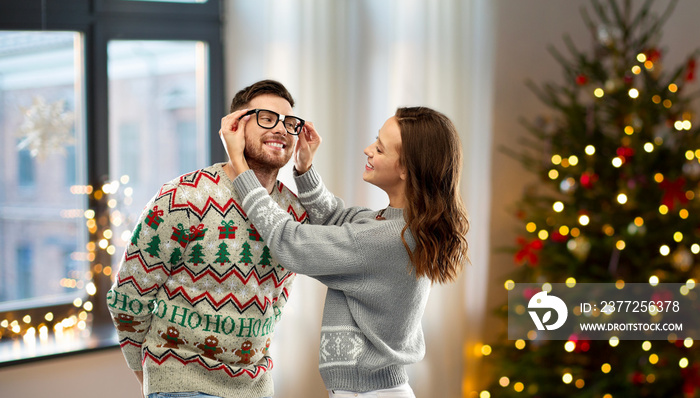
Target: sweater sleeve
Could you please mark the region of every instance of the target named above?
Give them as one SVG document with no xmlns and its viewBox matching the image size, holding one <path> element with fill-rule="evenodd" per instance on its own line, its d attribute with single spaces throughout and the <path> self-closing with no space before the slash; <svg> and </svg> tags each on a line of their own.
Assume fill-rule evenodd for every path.
<svg viewBox="0 0 700 398">
<path fill-rule="evenodd" d="M 335 225 L 341 225 L 352 220 L 359 215 L 365 212 L 373 212 L 373 210 L 362 207 L 352 207 L 346 208 L 342 199 L 333 195 L 324 185 L 320 175 L 317 172 L 313 165 L 307 172 L 301 175 L 295 175 L 295 181 L 299 191 L 299 198 L 306 210 L 312 224 Z"/>
<path fill-rule="evenodd" d="M 335 226 L 302 224 L 296 221 L 276 204 L 260 184 L 253 171 L 247 171 L 234 179 L 234 185 L 242 200 L 242 206 L 248 217 L 265 240 L 273 254 L 284 267 L 294 272 L 314 277 L 331 288 L 348 291 L 355 289 L 357 279 L 363 277 L 363 267 L 366 263 L 362 257 L 362 250 L 357 241 L 355 233 L 349 224 Z"/>
<path fill-rule="evenodd" d="M 176 226 L 176 220 L 168 211 L 168 196 L 156 195 L 147 205 L 139 218 L 120 264 L 118 274 L 113 285 L 106 295 L 107 304 L 116 328 L 121 348 L 130 369 L 137 371 L 142 369 L 141 347 L 151 323 L 155 296 L 170 274 L 171 263 L 178 260 L 181 246 L 168 244 L 168 242 L 177 230 L 184 232 L 182 225 Z M 167 184 L 160 191 L 167 191 Z"/>
</svg>

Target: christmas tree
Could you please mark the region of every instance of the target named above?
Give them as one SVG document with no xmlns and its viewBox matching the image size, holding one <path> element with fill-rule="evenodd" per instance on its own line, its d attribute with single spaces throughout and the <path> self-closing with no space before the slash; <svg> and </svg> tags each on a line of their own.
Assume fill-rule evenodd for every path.
<svg viewBox="0 0 700 398">
<path fill-rule="evenodd" d="M 264 246 L 263 249 L 260 259 L 259 266 L 260 264 L 263 268 L 266 266 L 271 265 L 270 261 L 272 257 L 271 258 L 270 250 L 268 246 Z"/>
<path fill-rule="evenodd" d="M 170 258 L 168 262 L 168 263 L 174 266 L 178 264 L 182 258 L 182 254 L 179 248 L 175 248 L 171 254 Z"/>
<path fill-rule="evenodd" d="M 219 249 L 216 254 L 218 256 L 215 260 L 216 263 L 221 263 L 219 264 L 224 265 L 226 263 L 230 262 L 228 248 L 226 243 L 222 242 L 219 246 L 218 244 Z"/>
<path fill-rule="evenodd" d="M 662 27 L 677 1 L 666 2 L 659 15 L 652 8 L 652 1 L 594 0 L 581 14 L 594 39 L 593 51 L 580 51 L 567 36 L 564 40 L 568 56 L 551 47 L 551 53 L 564 70 L 564 83 L 528 84 L 535 94 L 552 111 L 546 116 L 523 122 L 529 134 L 520 147 L 505 149 L 539 177 L 535 186 L 526 190 L 515 211 L 523 227 L 512 251 L 517 268 L 505 288 L 518 283 L 642 283 L 652 281 L 693 284 L 700 276 L 700 266 L 695 262 L 700 249 L 700 131 L 694 127 L 689 88 L 695 77 L 695 54 L 691 54 L 683 64 L 671 70 L 662 69 L 664 50 L 658 47 Z M 501 339 L 502 345 L 487 346 L 485 364 L 491 371 L 493 382 L 480 397 L 700 397 L 700 357 L 692 340 L 675 340 L 671 334 L 667 340 L 645 341 L 621 340 L 617 345 L 605 340 L 535 341 Z"/>
<path fill-rule="evenodd" d="M 250 246 L 247 241 L 242 246 L 242 250 L 240 253 L 240 259 L 239 261 L 248 265 L 253 263 L 252 258 L 251 259 L 252 254 L 250 250 Z"/>
<path fill-rule="evenodd" d="M 139 223 L 135 228 L 132 234 L 131 241 L 131 243 L 135 245 L 137 244 L 140 233 L 141 228 L 141 224 Z"/>
<path fill-rule="evenodd" d="M 204 262 L 202 249 L 204 248 L 200 245 L 202 244 L 197 243 L 192 247 L 192 251 L 190 254 L 190 258 L 187 262 L 197 265 Z"/>
<path fill-rule="evenodd" d="M 158 235 L 154 235 L 154 236 L 148 244 L 148 248 L 145 251 L 152 257 L 156 257 L 158 256 L 160 251 L 159 247 L 160 243 L 160 239 Z"/>
</svg>

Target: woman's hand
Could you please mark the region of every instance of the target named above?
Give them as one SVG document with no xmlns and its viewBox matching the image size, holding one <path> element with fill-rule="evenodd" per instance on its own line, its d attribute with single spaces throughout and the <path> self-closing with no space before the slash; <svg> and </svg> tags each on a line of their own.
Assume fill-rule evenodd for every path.
<svg viewBox="0 0 700 398">
<path fill-rule="evenodd" d="M 306 122 L 302 130 L 295 148 L 295 167 L 298 173 L 302 174 L 308 171 L 311 167 L 314 156 L 320 145 L 322 140 L 320 136 L 315 129 L 312 122 Z"/>
<path fill-rule="evenodd" d="M 245 127 L 251 115 L 242 116 L 247 113 L 248 109 L 242 109 L 234 112 L 223 117 L 221 121 L 221 127 L 219 134 L 229 159 L 229 163 L 233 168 L 236 175 L 243 173 L 249 169 L 247 162 L 244 155 L 245 145 Z"/>
</svg>

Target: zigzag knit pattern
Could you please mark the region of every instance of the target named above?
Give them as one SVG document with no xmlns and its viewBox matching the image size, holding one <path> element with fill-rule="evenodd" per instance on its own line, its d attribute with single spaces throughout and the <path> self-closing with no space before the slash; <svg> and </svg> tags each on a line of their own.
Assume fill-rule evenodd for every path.
<svg viewBox="0 0 700 398">
<path fill-rule="evenodd" d="M 256 394 L 266 390 L 269 380 L 260 381 L 272 367 L 272 360 L 268 354 L 276 324 L 288 299 L 291 285 L 295 276 L 274 258 L 262 238 L 241 207 L 231 181 L 218 164 L 180 177 L 164 185 L 146 207 L 134 229 L 112 289 L 108 292 L 107 299 L 127 362 L 132 369 L 161 374 L 168 371 L 178 375 L 167 383 L 155 377 L 146 378 L 145 392 L 203 391 L 192 386 L 213 385 L 206 393 L 226 397 L 228 387 L 220 386 L 223 377 L 236 378 L 236 392 L 249 383 Z M 272 194 L 276 203 L 297 221 L 307 222 L 307 215 L 294 194 L 278 181 Z M 182 376 L 182 366 L 200 369 Z M 210 381 L 202 381 L 208 374 L 214 375 Z"/>
</svg>

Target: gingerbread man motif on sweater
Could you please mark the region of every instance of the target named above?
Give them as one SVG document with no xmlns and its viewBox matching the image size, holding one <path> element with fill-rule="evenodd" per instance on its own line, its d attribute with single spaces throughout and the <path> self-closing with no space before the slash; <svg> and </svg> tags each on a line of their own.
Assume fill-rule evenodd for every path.
<svg viewBox="0 0 700 398">
<path fill-rule="evenodd" d="M 217 164 L 177 178 L 164 185 L 146 207 L 135 226 L 114 284 L 107 295 L 108 307 L 114 319 L 123 353 L 131 370 L 143 370 L 147 374 L 144 392 L 148 394 L 155 392 L 198 391 L 217 396 L 257 397 L 273 395 L 272 381 L 268 371 L 272 366 L 272 358 L 253 347 L 266 347 L 282 314 L 295 275 L 276 260 L 243 210 L 232 183 L 223 170 L 223 164 Z M 297 220 L 307 223 L 307 215 L 296 196 L 278 181 L 271 194 L 278 206 Z M 240 349 L 249 343 L 251 349 Z"/>
</svg>

